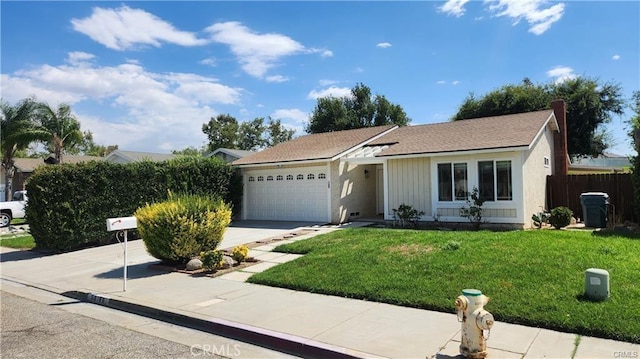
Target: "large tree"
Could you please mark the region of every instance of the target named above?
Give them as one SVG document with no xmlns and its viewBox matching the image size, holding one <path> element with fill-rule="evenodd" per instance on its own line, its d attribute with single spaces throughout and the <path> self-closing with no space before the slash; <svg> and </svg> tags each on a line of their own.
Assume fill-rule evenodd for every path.
<svg viewBox="0 0 640 359">
<path fill-rule="evenodd" d="M 80 153 L 89 156 L 105 157 L 112 152 L 118 149 L 118 145 L 111 145 L 107 146 L 101 145 L 96 144 L 93 137 L 93 133 L 90 131 L 84 131 L 83 134 L 83 138 L 82 143 L 71 151 L 69 153 L 75 154 Z"/>
<path fill-rule="evenodd" d="M 209 139 L 208 150 L 213 151 L 219 148 L 226 148 L 253 151 L 272 146 L 291 139 L 295 131 L 286 129 L 282 124 L 280 120 L 275 120 L 269 117 L 266 126 L 264 118 L 256 118 L 253 120 L 240 123 L 233 117 L 227 114 L 218 116 L 210 119 L 208 123 L 203 125 L 202 129 Z"/>
<path fill-rule="evenodd" d="M 411 120 L 406 114 L 401 106 L 390 102 L 382 95 L 378 95 L 372 96 L 371 89 L 364 84 L 358 83 L 351 91 L 350 96 L 340 97 L 327 97 L 319 98 L 306 127 L 307 133 L 320 133 L 392 124 L 403 126 L 407 125 Z"/>
<path fill-rule="evenodd" d="M 37 110 L 38 118 L 40 123 L 39 130 L 41 134 L 41 139 L 49 151 L 54 154 L 54 157 L 57 163 L 63 163 L 63 156 L 65 151 L 72 151 L 82 145 L 84 140 L 84 136 L 80 129 L 80 123 L 73 114 L 69 105 L 65 104 L 61 104 L 56 108 L 52 107 L 46 103 L 40 103 Z"/>
<path fill-rule="evenodd" d="M 29 145 L 39 139 L 39 134 L 36 129 L 35 114 L 37 107 L 37 102 L 30 97 L 19 102 L 14 106 L 4 101 L 0 101 L 0 107 L 2 114 L 0 121 L 0 146 L 2 150 L 2 166 L 5 171 L 5 200 L 10 200 L 12 195 L 12 188 L 13 176 L 15 172 L 15 163 L 14 159 L 17 153 L 25 151 Z"/>
<path fill-rule="evenodd" d="M 569 155 L 573 157 L 584 156 L 596 156 L 602 153 L 609 145 L 609 138 L 603 126 L 611 121 L 612 115 L 619 115 L 623 113 L 625 101 L 622 96 L 620 85 L 613 83 L 600 83 L 598 79 L 579 77 L 559 82 L 553 82 L 542 84 L 533 84 L 528 78 L 518 85 L 505 85 L 478 98 L 472 93 L 464 100 L 457 113 L 453 116 L 453 120 L 459 120 L 517 113 L 548 109 L 552 100 L 559 98 L 565 100 L 567 107 L 567 127 L 568 149 Z"/>
<path fill-rule="evenodd" d="M 237 120 L 232 116 L 228 114 L 221 114 L 211 118 L 209 122 L 203 125 L 202 129 L 203 133 L 207 135 L 209 142 L 208 147 L 209 151 L 213 151 L 219 148 L 236 148 L 238 135 L 239 125 Z"/>
<path fill-rule="evenodd" d="M 276 145 L 280 143 L 288 141 L 292 139 L 295 132 L 295 130 L 291 129 L 286 129 L 282 124 L 280 119 L 273 119 L 269 116 L 268 121 L 266 128 L 267 135 L 266 142 L 267 147 L 271 147 Z"/>
</svg>

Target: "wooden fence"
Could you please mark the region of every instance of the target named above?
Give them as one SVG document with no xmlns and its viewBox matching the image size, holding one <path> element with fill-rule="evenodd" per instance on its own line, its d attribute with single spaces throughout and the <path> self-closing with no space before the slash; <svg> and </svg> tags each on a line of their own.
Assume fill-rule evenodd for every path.
<svg viewBox="0 0 640 359">
<path fill-rule="evenodd" d="M 638 222 L 634 207 L 634 198 L 632 180 L 630 174 L 585 174 L 583 175 L 553 175 L 547 177 L 548 208 L 551 209 L 560 206 L 564 206 L 570 208 L 574 213 L 574 217 L 584 219 L 580 197 L 581 194 L 587 192 L 603 192 L 608 194 L 612 209 L 615 209 L 615 216 L 618 223 L 626 221 Z"/>
</svg>

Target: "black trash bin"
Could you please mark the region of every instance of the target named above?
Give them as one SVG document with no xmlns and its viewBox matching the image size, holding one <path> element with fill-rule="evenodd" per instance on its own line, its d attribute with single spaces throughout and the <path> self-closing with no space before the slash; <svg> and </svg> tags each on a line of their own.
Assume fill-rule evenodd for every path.
<svg viewBox="0 0 640 359">
<path fill-rule="evenodd" d="M 609 203 L 609 197 L 607 193 L 599 192 L 589 192 L 580 194 L 580 199 L 582 207 L 585 227 L 604 228 L 607 226 L 607 206 Z"/>
</svg>

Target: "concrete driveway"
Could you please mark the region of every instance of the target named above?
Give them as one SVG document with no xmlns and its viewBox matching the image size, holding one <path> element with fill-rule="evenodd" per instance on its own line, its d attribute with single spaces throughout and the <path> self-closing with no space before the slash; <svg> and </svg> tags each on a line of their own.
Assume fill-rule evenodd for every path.
<svg viewBox="0 0 640 359">
<path fill-rule="evenodd" d="M 293 222 L 271 221 L 235 221 L 228 228 L 221 243 L 218 248 L 223 249 L 231 248 L 241 244 L 249 243 L 277 236 L 283 235 L 304 227 L 312 227 L 320 225 L 319 223 L 309 222 Z"/>
</svg>

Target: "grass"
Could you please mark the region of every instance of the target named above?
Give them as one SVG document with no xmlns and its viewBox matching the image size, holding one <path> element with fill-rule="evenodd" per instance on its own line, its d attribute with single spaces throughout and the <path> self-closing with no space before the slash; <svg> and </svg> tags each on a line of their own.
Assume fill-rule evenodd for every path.
<svg viewBox="0 0 640 359">
<path fill-rule="evenodd" d="M 487 308 L 500 321 L 535 326 L 587 335 L 640 343 L 640 288 L 638 281 L 640 274 L 640 240 L 614 235 L 601 236 L 585 231 L 546 230 L 498 232 L 474 232 L 458 231 L 448 232 L 362 228 L 343 230 L 277 247 L 278 251 L 308 255 L 252 276 L 249 281 L 255 283 L 453 313 L 453 302 L 463 288 L 477 288 L 492 299 Z M 606 269 L 610 274 L 611 297 L 604 302 L 592 302 L 583 298 L 585 270 L 592 267 Z"/>
<path fill-rule="evenodd" d="M 31 249 L 35 247 L 35 242 L 32 236 L 28 234 L 18 234 L 20 235 L 12 234 L 4 235 L 0 236 L 0 246 L 13 248 L 20 249 Z"/>
</svg>

